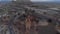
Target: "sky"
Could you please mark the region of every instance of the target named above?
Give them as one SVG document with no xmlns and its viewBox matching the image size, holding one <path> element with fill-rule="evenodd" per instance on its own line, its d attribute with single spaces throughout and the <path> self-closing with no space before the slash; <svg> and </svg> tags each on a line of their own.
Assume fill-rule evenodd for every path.
<svg viewBox="0 0 60 34">
<path fill-rule="evenodd" d="M 10 0 L 0 0 L 1 1 L 12 1 Z"/>
<path fill-rule="evenodd" d="M 44 2 L 48 1 L 49 2 L 56 1 L 60 1 L 60 0 L 32 0 L 30 1 L 35 1 Z M 12 1 L 10 0 L 0 0 L 1 1 Z"/>
</svg>

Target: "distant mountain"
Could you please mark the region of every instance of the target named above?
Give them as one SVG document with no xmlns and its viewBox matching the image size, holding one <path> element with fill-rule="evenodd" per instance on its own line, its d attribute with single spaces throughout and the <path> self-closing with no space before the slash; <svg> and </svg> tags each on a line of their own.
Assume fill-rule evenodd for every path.
<svg viewBox="0 0 60 34">
<path fill-rule="evenodd" d="M 34 2 L 32 3 L 39 4 L 60 4 L 59 0 L 58 2 L 56 1 L 54 2 Z"/>
<path fill-rule="evenodd" d="M 5 4 L 6 3 L 10 3 L 12 1 L 0 1 L 0 3 Z"/>
</svg>

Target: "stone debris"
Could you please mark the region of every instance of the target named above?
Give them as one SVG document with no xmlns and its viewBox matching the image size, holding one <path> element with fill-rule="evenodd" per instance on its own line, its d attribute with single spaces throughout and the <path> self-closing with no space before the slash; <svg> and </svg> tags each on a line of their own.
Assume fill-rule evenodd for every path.
<svg viewBox="0 0 60 34">
<path fill-rule="evenodd" d="M 58 33 L 60 33 L 60 28 L 55 28 L 59 26 L 60 27 L 60 26 L 59 26 L 60 24 L 59 23 L 60 23 L 60 21 L 59 21 L 60 19 L 57 18 L 53 16 L 51 16 L 50 14 L 49 15 L 46 13 L 48 11 L 44 12 L 45 10 L 42 9 L 39 10 L 39 11 L 37 11 L 38 9 L 30 7 L 29 5 L 31 5 L 29 2 L 28 4 L 22 4 L 17 2 L 17 3 L 8 4 L 8 7 L 7 7 L 7 14 L 5 14 L 3 16 L 0 17 L 2 19 L 0 20 L 1 22 L 0 23 L 2 24 L 0 25 L 0 32 L 1 34 L 56 34 L 58 32 Z M 55 25 L 58 25 L 58 26 Z M 41 13 L 43 13 L 41 14 Z M 54 24 L 56 24 L 54 25 Z M 2 25 L 4 25 L 2 26 Z M 1 32 L 1 31 L 3 31 Z M 29 4 L 29 5 L 28 4 Z M 41 10 L 41 11 L 40 10 Z M 40 11 L 40 12 L 39 12 Z M 43 11 L 43 12 L 42 12 Z M 56 18 L 56 19 L 55 18 Z M 58 19 L 58 20 L 57 19 Z M 54 21 L 55 21 L 55 22 Z M 57 24 L 58 23 L 58 24 Z M 59 25 L 58 25 L 59 24 Z M 57 31 L 57 32 L 56 31 Z"/>
</svg>

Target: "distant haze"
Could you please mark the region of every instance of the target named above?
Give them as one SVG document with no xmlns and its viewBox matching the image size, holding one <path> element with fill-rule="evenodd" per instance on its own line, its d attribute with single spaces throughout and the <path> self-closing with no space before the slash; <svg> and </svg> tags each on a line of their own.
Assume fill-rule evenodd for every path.
<svg viewBox="0 0 60 34">
<path fill-rule="evenodd" d="M 60 2 L 60 0 L 32 0 L 30 1 L 37 2 Z M 1 1 L 13 1 L 11 0 L 0 0 Z M 16 1 L 17 0 L 15 0 L 15 1 Z"/>
<path fill-rule="evenodd" d="M 34 1 L 37 2 L 35 1 L 42 2 L 53 2 L 60 1 L 60 0 L 32 0 L 30 1 Z"/>
</svg>

